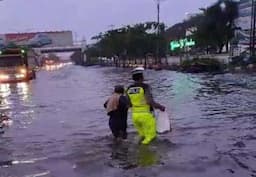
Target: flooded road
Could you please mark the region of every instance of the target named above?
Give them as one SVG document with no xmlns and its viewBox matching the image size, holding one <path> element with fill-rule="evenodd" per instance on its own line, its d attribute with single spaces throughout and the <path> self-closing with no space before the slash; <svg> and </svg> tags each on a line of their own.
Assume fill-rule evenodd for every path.
<svg viewBox="0 0 256 177">
<path fill-rule="evenodd" d="M 237 74 L 213 75 L 197 75 L 185 74 L 168 71 L 146 71 L 147 82 L 152 84 L 154 96 L 167 107 L 171 117 L 173 132 L 169 134 L 159 136 L 157 140 L 147 147 L 138 145 L 134 129 L 129 120 L 129 142 L 118 145 L 112 142 L 108 125 L 108 119 L 103 108 L 103 103 L 112 91 L 113 85 L 120 84 L 128 85 L 130 81 L 129 70 L 110 68 L 68 66 L 62 69 L 50 72 L 40 71 L 36 80 L 28 84 L 23 83 L 15 85 L 1 85 L 0 89 L 1 101 L 0 109 L 14 119 L 14 125 L 0 136 L 0 177 L 34 177 L 38 176 L 55 177 L 143 177 L 213 177 L 217 176 L 228 177 L 256 177 L 256 75 Z"/>
</svg>

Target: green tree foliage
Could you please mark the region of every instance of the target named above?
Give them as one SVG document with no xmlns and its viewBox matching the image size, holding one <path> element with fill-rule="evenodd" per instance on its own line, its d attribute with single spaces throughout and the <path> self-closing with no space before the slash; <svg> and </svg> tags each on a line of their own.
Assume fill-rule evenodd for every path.
<svg viewBox="0 0 256 177">
<path fill-rule="evenodd" d="M 160 23 L 160 35 L 158 36 L 156 32 L 157 28 L 157 23 L 153 22 L 148 22 L 144 23 L 137 24 L 133 26 L 127 26 L 120 28 L 108 31 L 105 34 L 101 33 L 97 36 L 93 37 L 93 39 L 98 41 L 94 45 L 90 46 L 87 51 L 87 55 L 90 57 L 99 56 L 112 57 L 114 56 L 135 58 L 138 57 L 145 57 L 148 53 L 155 54 L 157 44 L 157 40 L 159 40 L 160 55 L 165 55 L 166 43 L 163 34 L 165 30 L 165 25 Z"/>
<path fill-rule="evenodd" d="M 234 22 L 238 15 L 238 10 L 237 3 L 232 0 L 219 0 L 218 2 L 208 8 L 204 9 L 201 9 L 202 13 L 197 15 L 197 16 L 191 18 L 190 20 L 194 22 L 197 29 L 194 33 L 193 35 L 197 42 L 198 47 L 204 48 L 208 50 L 210 48 L 217 50 L 221 52 L 224 46 L 228 44 L 228 42 L 230 42 L 234 35 L 234 31 L 235 27 Z"/>
</svg>

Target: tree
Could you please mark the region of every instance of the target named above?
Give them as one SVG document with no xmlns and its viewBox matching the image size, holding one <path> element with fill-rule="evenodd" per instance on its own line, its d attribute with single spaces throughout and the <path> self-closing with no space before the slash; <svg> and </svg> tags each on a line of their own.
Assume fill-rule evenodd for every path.
<svg viewBox="0 0 256 177">
<path fill-rule="evenodd" d="M 94 45 L 88 48 L 89 53 L 96 55 L 108 57 L 121 56 L 125 59 L 126 57 L 133 58 L 145 57 L 149 53 L 156 53 L 156 48 L 157 40 L 161 41 L 160 42 L 160 55 L 164 56 L 165 52 L 166 44 L 163 34 L 165 29 L 165 24 L 160 24 L 160 38 L 156 33 L 157 23 L 153 22 L 148 22 L 146 23 L 140 23 L 133 26 L 127 26 L 105 32 L 104 34 L 102 33 L 92 38 L 93 39 L 98 41 Z"/>
<path fill-rule="evenodd" d="M 201 9 L 202 13 L 197 16 L 190 19 L 191 20 L 195 21 L 195 17 L 199 21 L 195 24 L 197 29 L 194 33 L 193 36 L 196 40 L 199 47 L 206 48 L 207 51 L 211 48 L 218 50 L 219 53 L 221 53 L 224 46 L 228 44 L 234 36 L 234 32 L 235 26 L 234 22 L 238 15 L 238 10 L 237 3 L 232 0 L 219 0 L 218 2 L 208 8 L 204 9 Z"/>
</svg>

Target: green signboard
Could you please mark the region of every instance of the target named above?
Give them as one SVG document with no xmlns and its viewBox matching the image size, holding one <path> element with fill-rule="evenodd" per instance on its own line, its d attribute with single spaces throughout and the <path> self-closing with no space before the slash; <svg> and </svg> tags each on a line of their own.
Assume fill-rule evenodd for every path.
<svg viewBox="0 0 256 177">
<path fill-rule="evenodd" d="M 177 49 L 182 49 L 186 47 L 191 47 L 196 45 L 196 43 L 193 39 L 189 39 L 185 38 L 186 39 L 181 39 L 177 41 L 171 41 L 170 43 L 170 47 L 171 51 L 173 51 Z"/>
</svg>

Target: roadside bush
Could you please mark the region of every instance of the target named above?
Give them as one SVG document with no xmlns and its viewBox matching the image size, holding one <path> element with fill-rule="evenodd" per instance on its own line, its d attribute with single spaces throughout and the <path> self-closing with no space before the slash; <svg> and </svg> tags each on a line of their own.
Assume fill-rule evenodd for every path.
<svg viewBox="0 0 256 177">
<path fill-rule="evenodd" d="M 218 60 L 209 58 L 196 58 L 192 60 L 186 60 L 181 63 L 181 70 L 185 72 L 199 73 L 200 72 L 214 72 L 221 71 L 222 67 L 222 65 Z"/>
<path fill-rule="evenodd" d="M 243 67 L 247 65 L 248 63 L 249 65 L 249 57 L 247 57 L 240 55 L 242 56 L 237 56 L 233 57 L 231 62 L 230 65 L 234 67 L 237 66 L 242 66 Z"/>
</svg>

